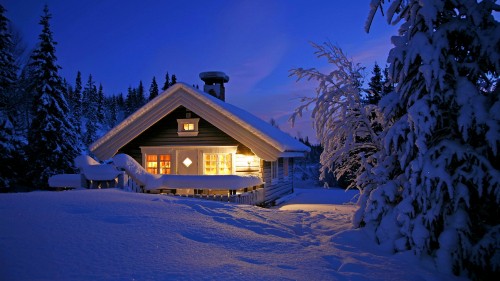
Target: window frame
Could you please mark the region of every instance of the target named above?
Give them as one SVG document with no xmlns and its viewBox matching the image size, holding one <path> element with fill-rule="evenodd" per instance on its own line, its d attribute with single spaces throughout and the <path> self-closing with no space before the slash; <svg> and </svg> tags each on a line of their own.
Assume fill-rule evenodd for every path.
<svg viewBox="0 0 500 281">
<path fill-rule="evenodd" d="M 177 134 L 182 137 L 191 136 L 197 136 L 199 132 L 199 126 L 198 126 L 200 118 L 186 118 L 184 119 L 177 119 L 178 127 Z M 189 130 L 184 129 L 186 124 L 189 128 L 191 124 L 193 128 L 194 129 L 187 129 Z"/>
<path fill-rule="evenodd" d="M 172 155 L 170 154 L 166 154 L 148 153 L 150 154 L 145 154 L 145 167 L 147 172 L 153 174 L 172 174 Z M 168 167 L 164 168 L 165 165 L 162 166 L 161 163 L 168 163 Z M 168 160 L 166 159 L 162 159 L 162 156 L 168 156 Z M 162 173 L 163 169 L 167 170 L 169 172 L 165 173 Z M 148 159 L 153 156 L 154 156 L 155 160 L 150 160 Z M 149 163 L 156 164 L 154 165 L 149 166 Z M 155 172 L 153 173 L 151 172 L 154 168 Z"/>
<path fill-rule="evenodd" d="M 234 174 L 233 161 L 233 153 L 221 153 L 203 152 L 202 155 L 203 162 L 202 169 L 202 174 L 205 175 L 230 175 Z M 207 161 L 214 162 L 215 162 L 215 167 L 208 167 L 208 168 L 213 169 L 215 169 L 215 173 L 211 173 L 207 174 L 206 172 L 207 170 Z M 227 163 L 225 164 L 227 169 L 229 169 L 229 173 L 220 173 L 221 169 L 221 163 L 223 162 Z M 207 160 L 206 157 L 209 156 L 215 156 L 215 160 Z M 222 161 L 221 162 L 221 157 L 224 157 L 224 161 Z"/>
</svg>

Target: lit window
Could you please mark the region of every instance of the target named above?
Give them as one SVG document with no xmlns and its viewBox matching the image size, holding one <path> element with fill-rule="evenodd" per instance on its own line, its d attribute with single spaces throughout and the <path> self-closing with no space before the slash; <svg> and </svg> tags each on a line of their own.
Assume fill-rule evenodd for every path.
<svg viewBox="0 0 500 281">
<path fill-rule="evenodd" d="M 204 175 L 228 175 L 232 174 L 232 153 L 208 153 L 204 155 Z"/>
<path fill-rule="evenodd" d="M 197 136 L 198 134 L 198 128 L 199 118 L 190 118 L 186 119 L 177 119 L 178 127 L 178 136 L 184 137 L 188 137 Z"/>
<path fill-rule="evenodd" d="M 183 126 L 183 130 L 186 131 L 194 131 L 194 127 L 195 127 L 193 123 L 184 123 Z"/>
<path fill-rule="evenodd" d="M 146 155 L 146 171 L 152 174 L 170 174 L 171 172 L 171 156 L 168 154 L 164 155 Z"/>
</svg>

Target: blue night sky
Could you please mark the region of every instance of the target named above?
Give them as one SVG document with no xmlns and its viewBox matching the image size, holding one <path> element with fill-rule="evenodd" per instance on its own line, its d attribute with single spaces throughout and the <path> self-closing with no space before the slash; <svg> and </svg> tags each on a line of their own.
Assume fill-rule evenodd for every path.
<svg viewBox="0 0 500 281">
<path fill-rule="evenodd" d="M 137 1 L 107 0 L 65 1 L 1 0 L 7 11 L 6 15 L 21 33 L 29 50 L 36 44 L 41 28 L 38 23 L 46 2 L 52 15 L 51 26 L 55 40 L 58 63 L 62 68 L 60 74 L 73 85 L 78 69 L 82 72 L 84 83 L 91 73 L 95 81 L 102 83 L 106 94 L 126 93 L 129 86 L 136 87 L 141 79 L 147 91 L 154 75 L 161 88 L 166 73 L 175 74 L 181 83 L 204 85 L 197 75 L 201 72 L 214 70 L 223 71 L 231 78 L 226 87 L 226 101 L 249 111 L 265 120 L 276 119 L 281 128 L 294 136 L 307 136 L 315 142 L 310 118 L 302 118 L 292 130 L 287 120 L 299 103 L 298 97 L 314 95 L 314 84 L 303 82 L 296 83 L 295 78 L 288 76 L 290 69 L 298 67 L 315 67 L 326 72 L 330 69 L 324 59 L 317 59 L 309 42 L 322 43 L 328 40 L 338 45 L 355 61 L 367 67 L 366 74 L 368 80 L 375 61 L 384 67 L 390 46 L 390 36 L 396 34 L 396 28 L 388 25 L 379 13 L 369 34 L 364 32 L 364 25 L 369 9 L 369 0 L 340 1 L 324 0 L 301 1 L 295 0 L 265 0 L 233 1 L 229 0 L 195 1 L 161 1 L 147 0 Z"/>
</svg>

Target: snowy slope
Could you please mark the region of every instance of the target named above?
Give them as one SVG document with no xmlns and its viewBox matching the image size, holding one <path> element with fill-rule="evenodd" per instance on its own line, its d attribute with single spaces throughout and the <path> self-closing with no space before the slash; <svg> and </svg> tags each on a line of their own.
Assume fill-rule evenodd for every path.
<svg viewBox="0 0 500 281">
<path fill-rule="evenodd" d="M 355 206 L 343 204 L 338 195 L 348 200 L 353 196 L 342 191 L 324 189 L 298 190 L 298 195 L 291 199 L 288 211 L 160 195 L 130 193 L 114 189 L 104 190 L 81 190 L 61 192 L 40 192 L 9 194 L 0 194 L 0 280 L 228 280 L 457 280 L 453 276 L 441 275 L 431 266 L 417 260 L 409 253 L 393 255 L 376 246 L 364 231 L 350 230 L 350 218 Z M 321 208 L 314 210 L 314 198 L 321 198 Z M 310 211 L 300 210 L 302 197 Z M 327 205 L 332 207 L 329 211 L 325 211 Z"/>
</svg>

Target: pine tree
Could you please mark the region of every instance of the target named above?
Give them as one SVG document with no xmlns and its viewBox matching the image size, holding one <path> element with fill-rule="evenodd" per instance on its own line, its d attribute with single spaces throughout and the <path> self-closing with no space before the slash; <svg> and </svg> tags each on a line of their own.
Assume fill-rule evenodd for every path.
<svg viewBox="0 0 500 281">
<path fill-rule="evenodd" d="M 104 115 L 105 105 L 105 99 L 104 95 L 103 88 L 102 84 L 100 82 L 97 94 L 97 102 L 95 116 L 96 114 L 96 122 L 100 125 L 97 127 L 102 127 L 102 124 L 104 124 L 105 114 Z"/>
<path fill-rule="evenodd" d="M 498 147 L 500 143 L 500 91 L 498 87 L 500 68 L 500 24 L 493 16 L 493 11 L 499 11 L 500 7 L 492 1 L 424 1 L 412 0 L 392 2 L 386 14 L 389 21 L 402 22 L 398 37 L 393 37 L 394 46 L 390 53 L 390 76 L 395 84 L 395 89 L 381 102 L 390 125 L 385 133 L 385 147 L 379 156 L 379 163 L 375 170 L 380 181 L 362 195 L 360 212 L 361 223 L 374 230 L 378 240 L 391 243 L 395 250 L 412 249 L 416 254 L 433 256 L 440 270 L 469 275 L 472 279 L 485 280 L 500 273 L 500 207 L 500 164 Z M 376 11 L 383 8 L 384 1 L 372 1 L 370 17 L 367 22 L 367 30 Z"/>
<path fill-rule="evenodd" d="M 72 93 L 70 104 L 71 105 L 72 103 L 72 113 L 74 117 L 75 123 L 75 129 L 77 134 L 81 139 L 82 133 L 82 121 L 83 111 L 82 104 L 83 100 L 82 93 L 82 85 L 81 72 L 79 71 L 78 70 L 75 82 L 75 87 Z"/>
<path fill-rule="evenodd" d="M 373 75 L 370 80 L 369 84 L 368 95 L 367 100 L 369 104 L 378 104 L 382 94 L 382 87 L 383 89 L 382 80 L 382 75 L 381 70 L 377 63 L 375 63 L 372 73 Z"/>
<path fill-rule="evenodd" d="M 162 88 L 163 91 L 167 90 L 171 85 L 169 73 L 167 71 L 165 78 L 165 82 L 163 87 Z"/>
<path fill-rule="evenodd" d="M 32 56 L 34 75 L 33 87 L 36 94 L 34 98 L 34 118 L 31 124 L 28 134 L 30 169 L 30 174 L 36 187 L 43 188 L 48 186 L 48 178 L 54 174 L 72 172 L 74 158 L 78 154 L 74 129 L 68 117 L 69 113 L 69 108 L 64 95 L 61 78 L 58 73 L 60 67 L 56 64 L 55 47 L 56 43 L 53 39 L 49 21 L 52 17 L 46 5 L 40 23 L 43 29 L 39 37 L 40 41 Z"/>
<path fill-rule="evenodd" d="M 141 80 L 137 89 L 136 102 L 136 109 L 137 109 L 141 107 L 145 104 L 146 100 L 145 96 L 145 92 L 144 87 L 142 82 Z"/>
<path fill-rule="evenodd" d="M 173 74 L 171 78 L 171 81 L 170 86 L 171 86 L 177 83 L 177 79 L 175 74 Z"/>
<path fill-rule="evenodd" d="M 125 112 L 125 117 L 129 116 L 136 111 L 136 99 L 137 101 L 136 94 L 136 90 L 131 87 L 128 88 L 126 99 L 125 102 L 125 107 L 124 114 Z"/>
<path fill-rule="evenodd" d="M 78 70 L 77 75 L 75 81 L 75 86 L 71 94 L 69 101 L 70 107 L 72 108 L 74 115 L 79 116 L 81 116 L 82 112 L 82 85 L 81 72 L 79 71 Z"/>
<path fill-rule="evenodd" d="M 14 88 L 17 78 L 17 71 L 18 69 L 13 55 L 11 52 L 13 46 L 11 35 L 8 29 L 8 19 L 4 15 L 5 11 L 4 7 L 0 4 L 0 109 L 4 110 L 11 115 L 15 114 L 16 109 L 13 106 L 12 101 L 14 92 Z"/>
<path fill-rule="evenodd" d="M 8 29 L 8 19 L 4 16 L 5 10 L 0 4 L 0 191 L 10 188 L 14 184 L 19 177 L 20 170 L 23 165 L 24 156 L 22 152 L 22 140 L 15 129 L 12 121 L 18 114 L 19 110 L 17 109 L 18 101 L 15 90 L 17 79 L 16 73 L 18 69 L 14 56 L 12 53 L 13 47 L 12 37 Z"/>
<path fill-rule="evenodd" d="M 158 85 L 156 81 L 155 77 L 153 77 L 151 85 L 149 91 L 149 100 L 151 100 L 158 96 L 159 92 Z"/>
<path fill-rule="evenodd" d="M 108 123 L 109 128 L 113 128 L 117 123 L 118 119 L 118 110 L 119 112 L 118 100 L 117 96 L 111 96 L 110 98 L 106 99 L 106 103 L 108 110 L 107 125 Z"/>
<path fill-rule="evenodd" d="M 100 120 L 104 120 L 102 109 L 99 113 L 100 107 L 99 108 L 100 100 L 100 95 L 103 96 L 102 87 L 101 88 L 101 93 L 99 93 L 91 75 L 89 75 L 88 81 L 84 89 L 83 93 L 84 103 L 83 101 L 85 120 L 85 131 L 83 139 L 86 146 L 90 146 L 97 138 L 98 131 L 101 129 L 101 124 Z"/>
<path fill-rule="evenodd" d="M 12 102 L 17 75 L 16 74 L 17 68 L 13 54 L 11 53 L 13 44 L 11 39 L 11 35 L 8 29 L 8 19 L 4 16 L 5 10 L 0 4 L 0 190 L 11 187 L 15 180 L 18 176 L 19 168 L 24 165 L 18 165 L 25 159 L 21 152 L 22 146 L 22 141 L 20 137 L 16 132 L 12 123 L 12 120 L 18 111 L 16 107 Z"/>
<path fill-rule="evenodd" d="M 389 76 L 389 68 L 386 66 L 383 73 L 384 79 L 382 85 L 382 96 L 384 96 L 393 91 L 394 90 L 394 86 Z"/>
<path fill-rule="evenodd" d="M 33 50 L 30 55 L 27 64 L 22 67 L 18 81 L 17 86 L 17 90 L 20 101 L 17 103 L 19 110 L 19 117 L 15 119 L 17 120 L 16 129 L 18 129 L 23 136 L 27 137 L 28 132 L 34 115 L 33 108 L 34 110 L 34 98 L 36 95 L 36 90 L 33 82 L 36 78 L 36 65 L 33 64 Z"/>
<path fill-rule="evenodd" d="M 91 74 L 90 73 L 86 84 L 83 91 L 82 103 L 83 111 L 83 116 L 88 119 L 89 118 L 93 118 L 92 116 L 94 115 L 97 108 L 97 89 L 93 80 L 93 78 Z"/>
</svg>

